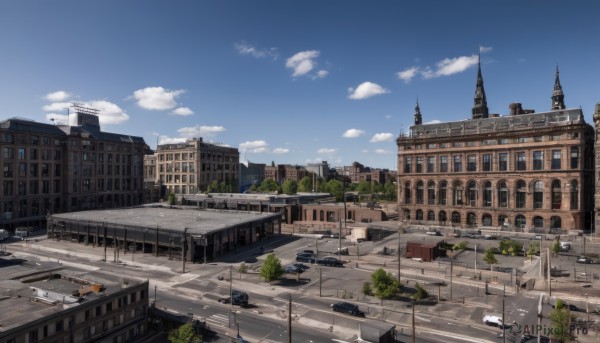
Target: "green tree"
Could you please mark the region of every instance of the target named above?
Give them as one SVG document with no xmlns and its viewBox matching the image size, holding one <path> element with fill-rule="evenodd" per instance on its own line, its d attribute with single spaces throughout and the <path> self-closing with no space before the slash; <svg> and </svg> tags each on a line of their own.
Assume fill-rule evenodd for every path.
<svg viewBox="0 0 600 343">
<path fill-rule="evenodd" d="M 298 192 L 311 192 L 313 191 L 312 186 L 313 188 L 313 182 L 311 177 L 310 176 L 306 176 L 299 182 L 298 187 Z"/>
<path fill-rule="evenodd" d="M 213 180 L 208 186 L 207 188 L 207 192 L 210 193 L 215 193 L 219 192 L 219 183 L 217 180 Z"/>
<path fill-rule="evenodd" d="M 281 264 L 281 261 L 273 254 L 269 254 L 263 263 L 261 270 L 261 275 L 266 282 L 270 282 L 279 278 L 285 273 L 285 271 Z"/>
<path fill-rule="evenodd" d="M 389 180 L 390 181 L 387 181 L 383 187 L 382 191 L 384 199 L 389 201 L 393 201 L 397 200 L 397 187 L 395 183 L 393 181 Z"/>
<path fill-rule="evenodd" d="M 564 303 L 560 298 L 556 302 L 554 310 L 550 313 L 549 318 L 552 322 L 552 326 L 554 329 L 551 335 L 554 339 L 560 342 L 570 342 L 570 332 L 569 327 L 571 319 L 571 315 L 568 307 Z"/>
<path fill-rule="evenodd" d="M 297 181 L 289 179 L 287 179 L 283 182 L 282 187 L 282 192 L 288 195 L 293 195 L 297 193 L 298 189 L 298 185 Z"/>
<path fill-rule="evenodd" d="M 490 271 L 492 271 L 493 265 L 498 263 L 496 256 L 495 256 L 493 248 L 488 248 L 485 252 L 485 253 L 483 257 L 483 261 L 490 265 Z"/>
<path fill-rule="evenodd" d="M 468 245 L 468 241 L 461 241 L 461 242 L 454 245 L 452 249 L 455 250 L 464 250 L 466 249 Z"/>
<path fill-rule="evenodd" d="M 177 201 L 176 197 L 174 193 L 169 193 L 168 198 L 168 204 L 171 205 L 176 205 Z"/>
<path fill-rule="evenodd" d="M 371 193 L 371 183 L 367 181 L 360 181 L 356 186 L 356 191 L 360 194 L 367 194 Z"/>
<path fill-rule="evenodd" d="M 372 273 L 371 277 L 372 285 L 374 292 L 375 296 L 379 298 L 383 303 L 383 299 L 387 299 L 392 297 L 396 295 L 400 287 L 398 281 L 391 273 L 387 272 L 381 267 Z"/>
<path fill-rule="evenodd" d="M 539 242 L 533 242 L 529 247 L 527 251 L 527 256 L 531 257 L 530 258 L 531 261 L 533 257 L 533 256 L 541 251 L 540 250 Z"/>
<path fill-rule="evenodd" d="M 371 284 L 369 282 L 365 282 L 363 283 L 362 292 L 365 296 L 366 297 L 368 295 L 372 295 L 372 291 Z"/>
<path fill-rule="evenodd" d="M 326 191 L 332 195 L 335 196 L 337 202 L 339 202 L 343 201 L 343 187 L 342 182 L 338 181 L 339 180 L 331 179 L 333 180 L 329 180 L 326 184 Z"/>
<path fill-rule="evenodd" d="M 553 244 L 551 248 L 551 251 L 554 256 L 557 256 L 559 254 L 561 246 L 559 241 L 557 238 Z"/>
<path fill-rule="evenodd" d="M 425 299 L 429 297 L 429 294 L 418 282 L 415 284 L 415 288 L 416 292 L 411 296 L 414 300 L 418 300 Z"/>
<path fill-rule="evenodd" d="M 178 328 L 171 330 L 168 335 L 168 341 L 172 343 L 202 343 L 202 336 L 198 335 L 195 331 L 192 322 L 182 325 Z"/>
<path fill-rule="evenodd" d="M 265 179 L 261 184 L 259 188 L 261 192 L 279 192 L 280 188 L 279 184 L 275 181 L 271 179 Z"/>
</svg>

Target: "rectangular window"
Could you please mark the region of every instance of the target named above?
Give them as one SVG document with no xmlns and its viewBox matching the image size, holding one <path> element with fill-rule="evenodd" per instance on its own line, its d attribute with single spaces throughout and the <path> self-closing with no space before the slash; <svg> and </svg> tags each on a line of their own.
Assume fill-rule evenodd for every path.
<svg viewBox="0 0 600 343">
<path fill-rule="evenodd" d="M 30 160 L 37 160 L 38 158 L 38 149 L 34 148 L 30 148 Z"/>
<path fill-rule="evenodd" d="M 436 144 L 434 143 L 429 143 L 427 146 L 428 149 L 434 149 L 436 148 Z"/>
<path fill-rule="evenodd" d="M 507 171 L 508 169 L 508 153 L 499 153 L 498 156 L 498 170 L 501 171 Z"/>
<path fill-rule="evenodd" d="M 467 171 L 472 172 L 476 171 L 476 155 L 471 155 L 467 156 L 468 160 L 467 169 Z"/>
<path fill-rule="evenodd" d="M 440 156 L 440 172 L 448 172 L 448 157 L 446 156 Z"/>
<path fill-rule="evenodd" d="M 526 169 L 526 159 L 525 152 L 517 152 L 516 155 L 516 170 L 521 171 L 525 171 Z"/>
<path fill-rule="evenodd" d="M 543 151 L 534 151 L 533 154 L 533 170 L 543 170 Z"/>
<path fill-rule="evenodd" d="M 435 166 L 435 158 L 434 156 L 431 156 L 427 157 L 427 171 L 428 173 L 432 173 L 436 171 L 434 170 Z"/>
<path fill-rule="evenodd" d="M 533 140 L 535 141 L 533 142 L 542 142 L 543 140 L 543 136 L 534 136 Z"/>
<path fill-rule="evenodd" d="M 423 171 L 423 157 L 417 157 L 416 162 L 416 173 L 422 173 Z"/>
<path fill-rule="evenodd" d="M 570 168 L 573 169 L 578 169 L 579 167 L 579 148 L 575 146 L 574 146 L 570 148 L 570 155 L 571 153 L 570 162 Z"/>
<path fill-rule="evenodd" d="M 26 149 L 24 148 L 19 148 L 18 151 L 18 159 L 22 160 L 26 158 Z"/>
<path fill-rule="evenodd" d="M 552 154 L 551 169 L 555 170 L 560 169 L 561 169 L 561 151 L 559 150 L 552 150 Z"/>
<path fill-rule="evenodd" d="M 454 172 L 462 172 L 462 160 L 460 155 L 455 155 L 454 157 L 453 155 L 454 163 Z"/>
<path fill-rule="evenodd" d="M 14 150 L 15 149 L 11 148 L 4 147 L 3 150 L 3 158 L 6 159 L 14 159 Z"/>
<path fill-rule="evenodd" d="M 483 160 L 483 166 L 482 170 L 485 171 L 491 171 L 492 169 L 492 158 L 491 154 L 484 154 L 482 158 Z"/>
<path fill-rule="evenodd" d="M 8 177 L 12 178 L 14 170 L 13 163 L 9 163 L 5 162 L 3 168 L 3 175 L 6 179 Z"/>
<path fill-rule="evenodd" d="M 466 143 L 467 147 L 472 147 L 476 146 L 476 142 L 474 141 L 469 141 Z"/>
<path fill-rule="evenodd" d="M 498 144 L 503 145 L 508 144 L 509 142 L 509 140 L 505 138 L 504 139 L 500 139 L 498 140 Z"/>
</svg>

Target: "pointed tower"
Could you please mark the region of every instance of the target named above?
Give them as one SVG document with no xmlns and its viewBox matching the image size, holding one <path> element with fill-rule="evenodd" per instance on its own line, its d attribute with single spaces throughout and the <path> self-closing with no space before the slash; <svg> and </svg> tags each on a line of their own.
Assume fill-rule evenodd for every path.
<svg viewBox="0 0 600 343">
<path fill-rule="evenodd" d="M 474 100 L 474 105 L 472 109 L 472 119 L 477 119 L 488 118 L 489 112 L 488 110 L 486 97 L 484 88 L 480 62 L 480 57 L 479 55 L 478 68 L 478 74 L 477 78 L 475 95 Z"/>
<path fill-rule="evenodd" d="M 418 102 L 418 97 L 417 100 L 414 115 L 414 125 L 422 125 L 422 115 L 420 111 L 419 103 Z"/>
<path fill-rule="evenodd" d="M 555 82 L 553 91 L 551 99 L 552 99 L 552 110 L 558 110 L 565 109 L 566 107 L 564 103 L 564 95 L 561 84 L 560 83 L 558 66 L 556 66 L 555 77 Z"/>
</svg>

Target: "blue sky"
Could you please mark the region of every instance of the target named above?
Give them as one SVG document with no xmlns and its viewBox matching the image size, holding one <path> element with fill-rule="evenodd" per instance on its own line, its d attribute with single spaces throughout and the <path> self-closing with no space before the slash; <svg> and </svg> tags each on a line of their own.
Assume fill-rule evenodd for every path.
<svg viewBox="0 0 600 343">
<path fill-rule="evenodd" d="M 0 119 L 18 116 L 49 123 L 51 118 L 64 123 L 70 101 L 100 109 L 102 130 L 142 136 L 153 149 L 160 143 L 199 137 L 240 149 L 241 157 L 257 163 L 302 164 L 326 160 L 333 166 L 350 165 L 354 160 L 370 167 L 396 169 L 396 137 L 412 124 L 415 102 L 418 97 L 424 122 L 470 119 L 475 88 L 477 55 L 479 51 L 490 113 L 507 114 L 510 102 L 521 102 L 525 108 L 542 112 L 550 109 L 555 68 L 558 64 L 567 108 L 581 107 L 590 124 L 595 103 L 600 102 L 600 23 L 597 19 L 600 3 L 593 1 L 384 1 L 325 0 L 287 1 L 46 1 L 7 0 L 0 2 Z"/>
</svg>

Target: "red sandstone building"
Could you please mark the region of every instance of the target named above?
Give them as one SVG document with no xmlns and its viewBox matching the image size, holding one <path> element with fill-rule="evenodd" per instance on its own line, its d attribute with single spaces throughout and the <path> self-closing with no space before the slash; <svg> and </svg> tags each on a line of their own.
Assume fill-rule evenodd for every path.
<svg viewBox="0 0 600 343">
<path fill-rule="evenodd" d="M 590 230 L 592 226 L 594 187 L 594 128 L 585 122 L 581 109 L 566 109 L 557 68 L 551 111 L 540 113 L 522 109 L 520 104 L 511 104 L 509 116 L 489 115 L 481 72 L 479 66 L 472 120 L 430 124 L 423 124 L 419 106 L 415 107 L 414 122 L 408 135 L 400 135 L 397 140 L 398 152 L 398 207 L 400 219 L 412 224 L 489 228 L 511 230 L 534 229 L 540 232 L 556 230 Z"/>
</svg>

